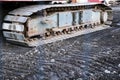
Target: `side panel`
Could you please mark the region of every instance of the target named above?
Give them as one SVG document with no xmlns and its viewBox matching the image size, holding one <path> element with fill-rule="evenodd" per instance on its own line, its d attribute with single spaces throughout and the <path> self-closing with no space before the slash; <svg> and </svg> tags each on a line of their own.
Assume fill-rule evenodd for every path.
<svg viewBox="0 0 120 80">
<path fill-rule="evenodd" d="M 68 26 L 72 25 L 72 13 L 70 12 L 62 12 L 60 13 L 59 14 L 59 27 Z"/>
<path fill-rule="evenodd" d="M 85 23 L 90 23 L 92 20 L 92 10 L 84 10 L 83 13 L 82 22 Z"/>
<path fill-rule="evenodd" d="M 100 22 L 100 12 L 94 11 L 92 13 L 92 21 L 95 22 Z"/>
<path fill-rule="evenodd" d="M 45 33 L 45 30 L 48 28 L 56 27 L 57 25 L 57 14 L 53 14 L 53 15 L 45 17 L 39 17 L 32 19 L 28 21 L 28 36 L 32 36 Z"/>
<path fill-rule="evenodd" d="M 84 12 L 83 10 L 83 14 L 82 21 L 83 23 L 87 23 L 100 22 L 100 12 L 91 10 L 85 10 Z"/>
</svg>

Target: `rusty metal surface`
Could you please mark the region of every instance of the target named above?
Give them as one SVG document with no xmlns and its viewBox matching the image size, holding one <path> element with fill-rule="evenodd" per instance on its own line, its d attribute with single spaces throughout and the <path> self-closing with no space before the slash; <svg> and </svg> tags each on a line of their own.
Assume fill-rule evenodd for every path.
<svg viewBox="0 0 120 80">
<path fill-rule="evenodd" d="M 112 27 L 105 25 L 101 25 L 101 26 L 91 29 L 93 28 L 90 28 L 85 30 L 81 30 L 77 32 L 73 32 L 72 34 L 66 34 L 58 36 L 53 37 L 49 39 L 49 38 L 45 40 L 39 40 L 31 42 L 30 41 L 28 45 L 32 47 L 35 46 L 37 46 L 50 43 L 58 41 L 60 41 L 71 38 L 76 36 L 88 34 L 90 33 L 99 31 L 100 30 L 109 29 Z"/>
</svg>

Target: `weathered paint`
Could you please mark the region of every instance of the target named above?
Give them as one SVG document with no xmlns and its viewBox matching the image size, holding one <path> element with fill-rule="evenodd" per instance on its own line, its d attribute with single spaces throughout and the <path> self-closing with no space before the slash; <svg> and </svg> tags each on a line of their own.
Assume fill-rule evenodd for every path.
<svg viewBox="0 0 120 80">
<path fill-rule="evenodd" d="M 91 9 L 92 10 L 84 10 L 83 12 L 82 23 L 89 23 L 100 22 L 100 12 L 95 11 Z"/>
<path fill-rule="evenodd" d="M 16 23 L 3 23 L 3 29 L 5 30 L 9 30 L 14 31 L 23 32 L 24 30 L 24 25 Z"/>
<path fill-rule="evenodd" d="M 28 34 L 26 35 L 31 36 L 32 36 L 40 34 L 43 34 L 47 28 L 56 27 L 57 27 L 57 14 L 53 14 L 53 15 L 45 17 L 41 17 L 41 16 L 28 20 L 28 26 L 27 24 L 28 28 Z"/>
<path fill-rule="evenodd" d="M 7 17 L 3 25 L 3 34 L 6 39 L 9 40 L 21 42 L 27 42 L 28 45 L 32 42 L 36 40 L 36 38 L 39 39 L 41 35 L 44 36 L 46 32 L 49 32 L 49 30 L 53 30 L 50 32 L 54 31 L 55 34 L 57 33 L 55 31 L 59 31 L 59 30 L 63 32 L 62 30 L 65 29 L 70 31 L 71 27 L 74 31 L 76 27 L 80 29 L 86 26 L 87 24 L 87 27 L 91 27 L 89 25 L 96 23 L 99 23 L 101 19 L 101 12 L 106 12 L 103 17 L 103 22 L 108 21 L 107 17 L 108 19 L 109 17 L 107 16 L 112 14 L 106 14 L 107 12 L 105 11 L 110 10 L 111 12 L 111 8 L 110 8 L 102 4 L 90 3 L 85 3 L 83 4 L 69 4 L 51 5 L 37 5 L 26 7 L 20 8 L 12 11 L 7 14 L 12 16 Z M 98 5 L 103 7 L 107 7 L 108 8 L 102 8 L 106 10 L 103 11 L 94 7 Z M 44 12 L 45 11 L 49 14 L 44 14 Z M 43 12 L 43 14 L 39 13 L 42 12 Z M 59 10 L 56 9 L 59 8 Z M 53 10 L 51 11 L 49 11 L 49 10 Z M 37 14 L 39 15 L 34 15 Z M 51 35 L 53 34 L 52 32 Z M 48 10 L 47 12 L 47 8 Z M 13 20 L 12 18 L 13 16 Z M 25 17 L 27 18 L 24 18 Z M 22 26 L 23 25 L 25 26 Z"/>
<path fill-rule="evenodd" d="M 88 23 L 90 24 L 94 23 L 98 23 L 102 22 L 100 20 L 100 11 L 95 11 L 92 9 L 88 9 L 87 11 L 87 9 L 82 11 L 78 11 L 70 12 L 72 11 L 63 12 L 55 13 L 49 16 L 44 17 L 42 16 L 41 16 L 28 20 L 28 26 L 27 24 L 28 28 L 28 32 L 27 34 L 29 37 L 32 36 L 43 34 L 46 32 L 46 29 L 50 29 L 60 27 L 68 27 L 74 25 L 80 25 L 80 23 L 84 24 Z M 106 22 L 107 16 L 107 14 L 104 14 L 104 19 Z"/>
<path fill-rule="evenodd" d="M 103 12 L 103 20 L 105 23 L 108 19 L 108 13 L 107 12 Z"/>
<path fill-rule="evenodd" d="M 70 26 L 72 25 L 72 13 L 70 12 L 61 12 L 63 13 L 59 13 L 59 27 Z"/>
<path fill-rule="evenodd" d="M 23 34 L 22 33 L 10 32 L 4 31 L 3 33 L 4 37 L 17 40 L 22 40 L 22 42 L 25 38 Z"/>
</svg>

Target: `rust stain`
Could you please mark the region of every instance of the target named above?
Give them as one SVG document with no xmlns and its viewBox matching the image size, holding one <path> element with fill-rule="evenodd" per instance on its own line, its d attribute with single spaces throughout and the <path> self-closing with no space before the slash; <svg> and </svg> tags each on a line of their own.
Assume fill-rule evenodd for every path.
<svg viewBox="0 0 120 80">
<path fill-rule="evenodd" d="M 39 34 L 39 30 L 38 32 L 37 28 L 31 28 L 27 31 L 29 32 L 27 33 L 29 37 L 32 36 L 34 36 Z"/>
</svg>

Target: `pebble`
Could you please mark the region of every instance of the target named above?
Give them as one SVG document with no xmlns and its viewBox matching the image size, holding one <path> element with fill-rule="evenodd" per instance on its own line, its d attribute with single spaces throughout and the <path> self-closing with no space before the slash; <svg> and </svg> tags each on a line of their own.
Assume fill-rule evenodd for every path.
<svg viewBox="0 0 120 80">
<path fill-rule="evenodd" d="M 82 78 L 78 78 L 77 80 L 84 80 Z"/>
<path fill-rule="evenodd" d="M 99 47 L 99 46 L 94 44 L 93 47 Z"/>
<path fill-rule="evenodd" d="M 24 78 L 25 76 L 26 75 L 22 74 L 21 77 Z"/>
<path fill-rule="evenodd" d="M 74 73 L 74 71 L 70 71 L 71 76 L 74 76 L 75 71 Z"/>
<path fill-rule="evenodd" d="M 34 53 L 37 53 L 38 51 L 39 50 L 35 49 Z"/>
<path fill-rule="evenodd" d="M 110 54 L 110 51 L 107 51 L 106 54 Z"/>
<path fill-rule="evenodd" d="M 120 73 L 118 76 L 120 77 Z"/>
<path fill-rule="evenodd" d="M 31 55 L 33 55 L 32 51 L 30 54 Z"/>
<path fill-rule="evenodd" d="M 40 52 L 37 53 L 40 54 Z"/>
<path fill-rule="evenodd" d="M 65 49 L 61 49 L 61 50 L 65 52 Z"/>
<path fill-rule="evenodd" d="M 45 69 L 42 67 L 40 67 L 40 70 L 43 71 Z"/>
<path fill-rule="evenodd" d="M 23 57 L 21 53 L 18 57 L 22 57 L 21 58 Z"/>
<path fill-rule="evenodd" d="M 114 74 L 118 72 L 114 71 L 112 73 Z"/>
<path fill-rule="evenodd" d="M 16 78 L 18 77 L 14 77 L 15 79 L 14 80 L 18 79 Z"/>
<path fill-rule="evenodd" d="M 103 71 L 106 73 L 112 73 L 108 70 Z"/>
<path fill-rule="evenodd" d="M 51 62 L 55 62 L 55 59 L 51 59 L 50 63 Z"/>
<path fill-rule="evenodd" d="M 118 67 L 120 67 L 120 64 L 118 64 Z"/>
<path fill-rule="evenodd" d="M 111 37 L 114 38 L 114 36 Z"/>
</svg>

